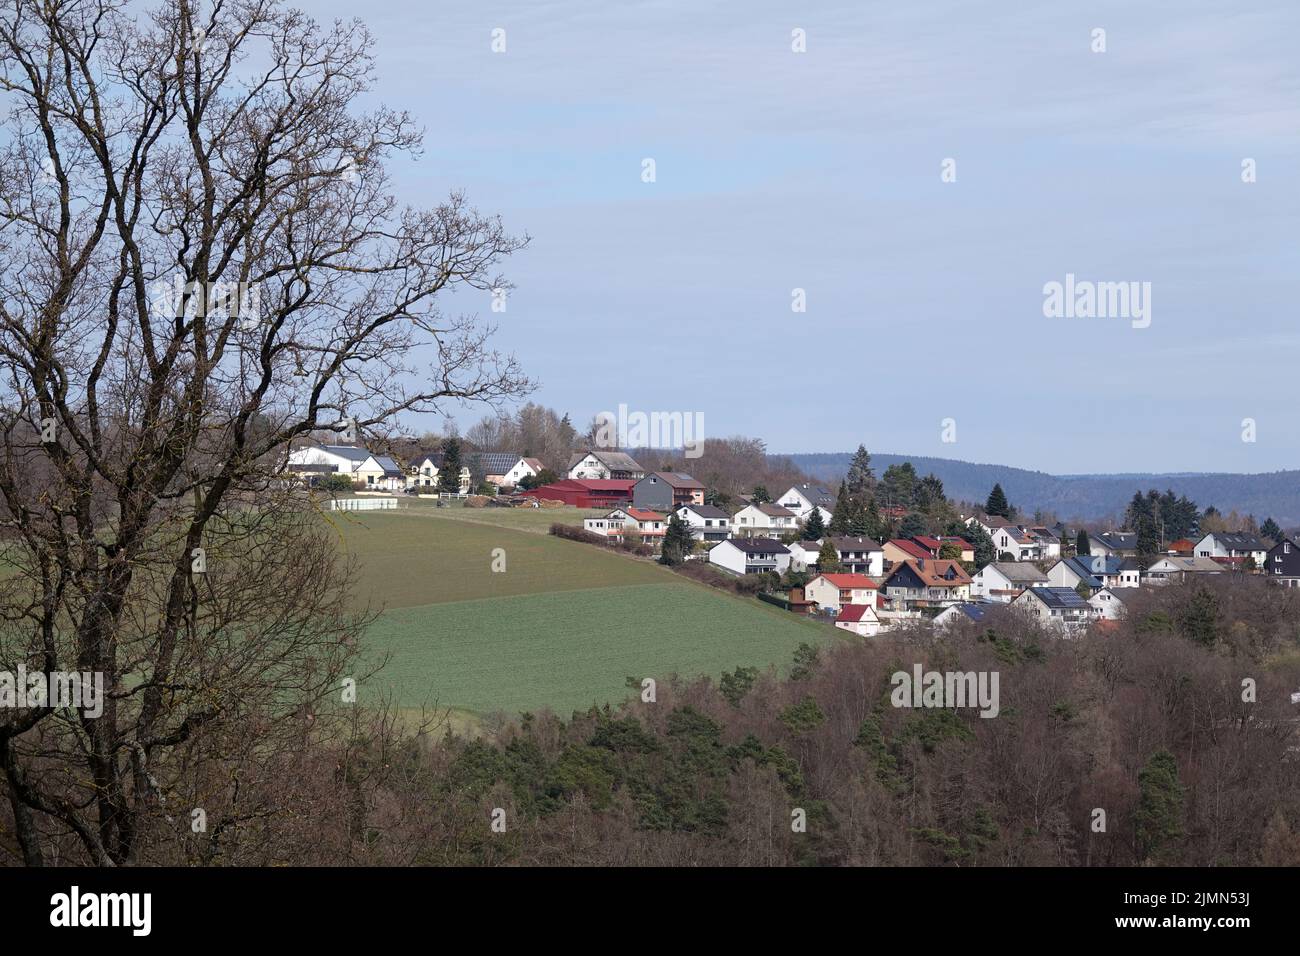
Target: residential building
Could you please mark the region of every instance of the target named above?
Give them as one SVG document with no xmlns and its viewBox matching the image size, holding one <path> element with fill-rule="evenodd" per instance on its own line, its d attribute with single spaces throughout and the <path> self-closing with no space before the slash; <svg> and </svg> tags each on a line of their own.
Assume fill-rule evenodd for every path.
<svg viewBox="0 0 1300 956">
<path fill-rule="evenodd" d="M 1021 611 L 1037 622 L 1068 632 L 1076 631 L 1086 626 L 1093 617 L 1093 607 L 1071 587 L 1030 587 L 1013 601 L 1011 606 Z"/>
<path fill-rule="evenodd" d="M 1120 595 L 1124 592 L 1105 588 L 1089 597 L 1088 603 L 1093 610 L 1094 617 L 1101 620 L 1118 620 L 1123 618 L 1127 611 L 1124 598 Z"/>
<path fill-rule="evenodd" d="M 633 503 L 638 507 L 652 509 L 671 510 L 684 505 L 704 505 L 705 485 L 686 474 L 669 472 L 656 472 L 645 476 L 637 481 L 632 487 Z"/>
<path fill-rule="evenodd" d="M 439 486 L 439 478 L 444 462 L 443 452 L 437 451 L 418 455 L 413 459 L 408 472 L 406 483 L 408 488 L 435 489 Z M 459 493 L 468 493 L 471 480 L 471 472 L 462 455 L 462 461 L 457 488 Z"/>
<path fill-rule="evenodd" d="M 743 537 L 729 539 L 714 546 L 708 553 L 710 563 L 737 574 L 745 574 L 769 571 L 783 573 L 789 567 L 791 556 L 787 547 L 776 540 L 765 537 Z"/>
<path fill-rule="evenodd" d="M 1300 548 L 1291 538 L 1284 538 L 1269 551 L 1264 562 L 1265 572 L 1270 579 L 1285 587 L 1300 587 Z"/>
<path fill-rule="evenodd" d="M 915 536 L 911 540 L 925 549 L 930 556 L 936 558 L 941 558 L 944 545 L 952 545 L 959 549 L 961 561 L 974 563 L 975 553 L 974 545 L 960 537 L 950 536 Z"/>
<path fill-rule="evenodd" d="M 1137 536 L 1136 532 L 1112 531 L 1089 533 L 1090 552 L 1093 556 L 1135 556 L 1137 552 Z"/>
<path fill-rule="evenodd" d="M 1124 559 L 1117 556 L 1095 555 L 1078 555 L 1058 561 L 1047 572 L 1050 586 L 1054 587 L 1077 588 L 1081 582 L 1086 582 L 1090 592 L 1095 592 L 1107 587 L 1120 587 Z"/>
<path fill-rule="evenodd" d="M 1224 565 L 1240 569 L 1248 559 L 1252 559 L 1256 569 L 1264 567 L 1268 552 L 1268 545 L 1256 535 L 1249 533 L 1221 533 L 1207 533 L 1194 545 L 1194 556 L 1212 558 Z"/>
<path fill-rule="evenodd" d="M 981 598 L 1002 603 L 1010 603 L 1027 587 L 1045 586 L 1049 584 L 1048 576 L 1035 565 L 1027 562 L 992 562 L 973 576 L 970 591 L 972 597 Z"/>
<path fill-rule="evenodd" d="M 804 483 L 793 486 L 777 499 L 777 503 L 794 513 L 799 522 L 806 522 L 814 509 L 821 511 L 822 521 L 828 525 L 832 519 L 835 502 L 835 494 L 823 486 Z"/>
<path fill-rule="evenodd" d="M 887 568 L 900 564 L 909 560 L 920 560 L 933 559 L 934 557 L 929 550 L 913 540 L 899 538 L 886 541 L 882 548 L 883 559 Z"/>
<path fill-rule="evenodd" d="M 830 540 L 838 555 L 842 570 L 853 573 L 860 573 L 879 578 L 884 574 L 884 558 L 882 546 L 876 541 L 868 537 L 858 536 L 832 536 Z"/>
<path fill-rule="evenodd" d="M 946 629 L 965 622 L 980 624 L 984 622 L 992 606 L 984 603 L 965 602 L 965 603 L 954 604 L 940 612 L 933 620 L 933 625 L 938 629 Z"/>
<path fill-rule="evenodd" d="M 798 528 L 797 520 L 794 514 L 786 508 L 768 503 L 748 505 L 734 515 L 731 524 L 733 535 L 745 537 L 765 537 L 778 538 L 784 534 L 796 532 Z"/>
<path fill-rule="evenodd" d="M 816 541 L 799 541 L 786 545 L 792 554 L 791 569 L 795 571 L 805 571 L 814 569 L 819 561 L 821 544 Z"/>
<path fill-rule="evenodd" d="M 566 471 L 567 478 L 577 480 L 639 480 L 645 476 L 645 471 L 635 460 L 625 453 L 612 451 L 583 450 L 574 454 L 569 461 Z"/>
<path fill-rule="evenodd" d="M 883 626 L 873 606 L 866 604 L 845 604 L 840 607 L 835 620 L 835 627 L 844 630 L 866 637 L 875 635 L 881 632 Z"/>
<path fill-rule="evenodd" d="M 687 504 L 677 508 L 676 513 L 690 527 L 692 535 L 698 540 L 709 542 L 717 542 L 730 538 L 730 517 L 726 511 L 715 506 L 700 504 Z"/>
<path fill-rule="evenodd" d="M 643 543 L 656 548 L 661 543 L 666 531 L 668 519 L 665 514 L 634 508 L 614 510 L 602 517 L 584 519 L 584 529 L 590 532 L 613 538 L 624 539 L 630 530 L 638 533 Z"/>
<path fill-rule="evenodd" d="M 916 610 L 921 608 L 940 607 L 967 600 L 970 596 L 970 577 L 957 561 L 939 559 L 907 560 L 897 565 L 888 573 L 882 587 L 894 610 Z"/>
<path fill-rule="evenodd" d="M 1154 561 L 1143 574 L 1143 583 L 1153 586 L 1157 586 L 1185 581 L 1189 575 L 1214 574 L 1224 573 L 1227 569 L 1212 558 L 1199 556 L 1185 557 L 1170 555 Z"/>
<path fill-rule="evenodd" d="M 1028 531 L 1012 524 L 995 529 L 991 534 L 999 559 L 1019 562 L 1039 560 L 1044 557 L 1042 544 Z"/>
<path fill-rule="evenodd" d="M 841 605 L 852 604 L 876 604 L 877 584 L 865 575 L 846 573 L 834 573 L 832 574 L 821 574 L 806 584 L 804 589 L 805 597 L 818 605 L 820 609 L 839 609 Z"/>
</svg>

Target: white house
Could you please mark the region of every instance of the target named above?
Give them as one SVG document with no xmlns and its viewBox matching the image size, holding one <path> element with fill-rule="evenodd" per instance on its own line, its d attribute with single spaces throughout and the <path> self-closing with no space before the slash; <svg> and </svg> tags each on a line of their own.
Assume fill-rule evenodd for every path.
<svg viewBox="0 0 1300 956">
<path fill-rule="evenodd" d="M 731 528 L 734 535 L 748 537 L 760 536 L 764 537 L 779 538 L 782 534 L 792 533 L 798 530 L 797 520 L 793 512 L 781 506 L 765 503 L 748 505 L 732 517 Z"/>
<path fill-rule="evenodd" d="M 933 626 L 937 629 L 945 629 L 966 621 L 982 624 L 992 605 L 976 603 L 961 603 L 950 605 L 933 618 Z"/>
<path fill-rule="evenodd" d="M 539 459 L 534 458 L 520 457 L 517 462 L 500 477 L 498 484 L 502 487 L 516 487 L 524 478 L 538 475 L 545 467 Z"/>
<path fill-rule="evenodd" d="M 1067 631 L 1076 630 L 1087 625 L 1092 618 L 1093 612 L 1091 605 L 1070 587 L 1037 587 L 1025 589 L 1010 605 L 1039 623 Z"/>
<path fill-rule="evenodd" d="M 1137 532 L 1104 531 L 1088 535 L 1090 553 L 1095 556 L 1132 556 L 1136 554 L 1137 548 Z"/>
<path fill-rule="evenodd" d="M 645 470 L 633 459 L 624 452 L 599 451 L 588 450 L 576 453 L 571 459 L 568 466 L 567 477 L 571 479 L 590 479 L 599 480 L 622 479 L 639 480 L 645 476 Z"/>
<path fill-rule="evenodd" d="M 338 473 L 350 475 L 371 456 L 367 449 L 355 446 L 333 445 L 311 445 L 296 449 L 289 454 L 287 465 L 287 471 L 302 474 Z"/>
<path fill-rule="evenodd" d="M 830 540 L 839 557 L 841 567 L 847 572 L 868 574 L 873 577 L 882 577 L 884 573 L 884 553 L 882 545 L 869 537 L 853 536 L 834 536 Z"/>
<path fill-rule="evenodd" d="M 730 517 L 726 511 L 711 505 L 693 505 L 682 505 L 675 512 L 690 528 L 693 538 L 707 542 L 716 542 L 725 540 L 730 537 Z"/>
<path fill-rule="evenodd" d="M 1160 586 L 1171 583 L 1183 582 L 1187 575 L 1212 574 L 1221 574 L 1226 569 L 1211 558 L 1198 556 L 1188 557 L 1171 555 L 1159 559 L 1149 566 L 1143 576 L 1143 581 L 1150 586 Z"/>
<path fill-rule="evenodd" d="M 835 627 L 863 636 L 874 636 L 882 630 L 883 626 L 873 606 L 865 604 L 846 604 L 841 606 L 835 620 Z"/>
<path fill-rule="evenodd" d="M 832 520 L 835 496 L 828 488 L 805 483 L 793 486 L 776 500 L 779 505 L 794 513 L 798 521 L 807 521 L 814 508 L 820 511 L 823 522 L 827 524 Z"/>
<path fill-rule="evenodd" d="M 1090 590 L 1094 592 L 1106 587 L 1121 587 L 1122 570 L 1125 560 L 1117 556 L 1091 555 L 1077 555 L 1070 558 L 1059 561 L 1050 568 L 1047 573 L 1050 586 L 1057 587 L 1077 588 L 1081 582 L 1086 582 Z"/>
<path fill-rule="evenodd" d="M 1126 615 L 1126 607 L 1124 601 L 1119 592 L 1106 588 L 1089 597 L 1088 603 L 1094 610 L 1094 614 L 1098 619 L 1109 620 L 1118 620 Z"/>
<path fill-rule="evenodd" d="M 744 574 L 771 571 L 782 573 L 789 568 L 791 556 L 786 546 L 773 539 L 764 537 L 732 538 L 718 544 L 709 551 L 709 562 L 737 574 Z"/>
<path fill-rule="evenodd" d="M 1032 563 L 1022 562 L 993 562 L 986 566 L 973 576 L 970 590 L 971 596 L 1004 603 L 1009 603 L 1028 587 L 1047 585 L 1049 581 L 1048 576 Z"/>
<path fill-rule="evenodd" d="M 406 477 L 394 459 L 388 456 L 380 456 L 370 455 L 353 472 L 354 479 L 365 484 L 368 489 L 394 491 L 403 489 L 406 484 Z"/>
<path fill-rule="evenodd" d="M 584 530 L 609 537 L 623 538 L 630 529 L 639 533 L 644 543 L 654 545 L 662 541 L 666 533 L 668 519 L 666 515 L 634 508 L 614 509 L 604 517 L 584 519 Z"/>
<path fill-rule="evenodd" d="M 1038 560 L 1043 557 L 1042 545 L 1033 535 L 1014 525 L 1009 525 L 995 529 L 991 535 L 998 555 L 1009 554 L 1012 561 L 1019 562 Z"/>
<path fill-rule="evenodd" d="M 1199 557 L 1227 559 L 1224 563 L 1229 564 L 1243 563 L 1248 558 L 1254 558 L 1255 568 L 1262 568 L 1266 562 L 1268 547 L 1258 536 L 1248 533 L 1208 533 L 1197 542 L 1192 555 Z"/>
<path fill-rule="evenodd" d="M 421 455 L 411 463 L 406 482 L 408 488 L 416 488 L 433 489 L 437 487 L 443 462 L 443 452 L 434 452 Z M 471 473 L 467 465 L 462 464 L 458 484 L 459 493 L 467 493 L 471 482 Z"/>
<path fill-rule="evenodd" d="M 839 609 L 842 605 L 853 604 L 876 604 L 877 585 L 867 576 L 858 574 L 820 574 L 805 586 L 804 592 L 807 599 L 814 602 L 822 609 Z"/>
<path fill-rule="evenodd" d="M 791 569 L 795 571 L 805 571 L 817 565 L 820 553 L 820 543 L 816 541 L 796 541 L 787 546 L 792 556 Z"/>
</svg>

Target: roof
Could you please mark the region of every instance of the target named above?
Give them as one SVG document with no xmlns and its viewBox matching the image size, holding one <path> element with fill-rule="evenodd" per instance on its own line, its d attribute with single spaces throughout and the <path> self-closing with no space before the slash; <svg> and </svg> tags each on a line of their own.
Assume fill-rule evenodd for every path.
<svg viewBox="0 0 1300 956">
<path fill-rule="evenodd" d="M 864 616 L 870 613 L 871 619 L 875 619 L 875 614 L 870 605 L 860 604 L 845 604 L 840 607 L 840 610 L 836 618 L 836 622 L 854 623 L 861 622 Z"/>
<path fill-rule="evenodd" d="M 944 544 L 953 544 L 964 550 L 973 550 L 974 546 L 963 538 L 955 536 L 941 536 L 937 538 L 930 536 L 915 536 L 911 539 L 929 550 L 936 555 Z"/>
<path fill-rule="evenodd" d="M 1027 589 L 1023 594 L 1030 594 L 1035 596 L 1051 609 L 1090 609 L 1088 602 L 1073 589 L 1064 587 L 1039 587 Z"/>
<path fill-rule="evenodd" d="M 891 573 L 891 577 L 904 567 L 909 568 L 927 587 L 955 587 L 971 583 L 971 579 L 959 562 L 947 559 L 932 559 L 927 557 L 923 560 L 908 560 L 897 566 Z"/>
<path fill-rule="evenodd" d="M 386 477 L 402 477 L 404 474 L 394 459 L 389 456 L 371 456 L 383 470 Z"/>
<path fill-rule="evenodd" d="M 1111 548 L 1121 550 L 1137 550 L 1137 532 L 1105 531 L 1089 536 L 1089 541 L 1100 541 Z"/>
<path fill-rule="evenodd" d="M 1255 551 L 1265 551 L 1269 549 L 1258 536 L 1250 533 L 1242 532 L 1236 532 L 1211 533 L 1202 537 L 1213 537 L 1219 544 L 1232 550 Z"/>
<path fill-rule="evenodd" d="M 1122 569 L 1126 559 L 1112 555 L 1077 555 L 1065 560 L 1066 564 L 1079 576 L 1097 581 L 1097 587 L 1101 584 L 1096 575 L 1111 575 L 1118 574 Z"/>
<path fill-rule="evenodd" d="M 930 559 L 934 557 L 923 547 L 913 541 L 905 539 L 892 539 L 886 543 L 902 551 L 919 559 Z"/>
<path fill-rule="evenodd" d="M 729 544 L 748 554 L 774 554 L 789 553 L 787 547 L 779 541 L 775 539 L 759 537 L 760 538 L 732 538 L 719 544 L 718 548 Z"/>
<path fill-rule="evenodd" d="M 834 586 L 841 589 L 876 589 L 877 585 L 872 579 L 863 574 L 845 573 L 832 573 L 819 575 Z"/>
<path fill-rule="evenodd" d="M 835 504 L 835 496 L 830 490 L 823 486 L 806 483 L 802 483 L 792 486 L 792 490 L 796 490 L 814 505 L 818 505 L 829 508 Z"/>
<path fill-rule="evenodd" d="M 958 611 L 974 622 L 981 622 L 989 612 L 989 606 L 984 604 L 968 603 L 960 603 L 952 606 L 954 610 Z"/>
<path fill-rule="evenodd" d="M 529 457 L 524 457 L 521 460 L 535 471 L 538 472 L 542 471 L 545 467 L 543 463 L 540 459 Z"/>
<path fill-rule="evenodd" d="M 680 510 L 684 509 L 689 510 L 704 518 L 723 519 L 729 519 L 729 514 L 724 510 L 716 506 L 710 505 L 701 505 L 690 504 L 681 506 Z"/>
<path fill-rule="evenodd" d="M 653 478 L 657 478 L 667 484 L 675 490 L 703 490 L 706 486 L 689 475 L 683 473 L 667 472 L 655 472 L 640 480 L 647 481 Z"/>
<path fill-rule="evenodd" d="M 618 494 L 625 497 L 631 497 L 631 489 L 636 481 L 629 479 L 562 479 L 522 492 L 524 496 L 545 497 L 546 491 L 582 491 L 591 494 Z"/>
<path fill-rule="evenodd" d="M 319 449 L 334 455 L 345 458 L 356 463 L 360 463 L 371 457 L 371 453 L 363 447 L 342 445 L 317 445 Z"/>
<path fill-rule="evenodd" d="M 627 508 L 626 511 L 629 516 L 639 521 L 658 521 L 662 522 L 667 520 L 667 516 L 653 511 L 635 508 Z"/>
<path fill-rule="evenodd" d="M 862 551 L 873 552 L 882 550 L 882 546 L 876 541 L 868 537 L 841 536 L 829 538 L 833 547 L 838 551 Z"/>
<path fill-rule="evenodd" d="M 1047 576 L 1033 564 L 1026 562 L 994 562 L 987 566 L 995 569 L 1010 582 L 1030 584 L 1047 581 Z"/>
<path fill-rule="evenodd" d="M 771 517 L 795 517 L 794 513 L 783 507 L 769 503 L 763 503 L 754 506 L 762 513 Z"/>
<path fill-rule="evenodd" d="M 469 463 L 477 459 L 484 473 L 490 475 L 504 475 L 521 459 L 517 454 L 505 452 L 472 452 L 461 456 L 464 462 Z"/>
<path fill-rule="evenodd" d="M 797 541 L 788 545 L 789 548 L 799 547 L 806 552 L 819 553 L 821 545 L 818 541 Z"/>
<path fill-rule="evenodd" d="M 444 458 L 444 453 L 441 451 L 434 451 L 420 454 L 412 460 L 412 465 L 417 466 L 422 462 L 427 460 L 440 470 L 443 466 Z M 469 453 L 462 453 L 461 458 L 461 465 L 462 469 L 468 468 Z"/>
<path fill-rule="evenodd" d="M 626 453 L 614 451 L 604 451 L 584 450 L 574 454 L 570 459 L 566 470 L 571 470 L 581 461 L 590 455 L 594 457 L 610 471 L 645 471 L 642 467 Z"/>
<path fill-rule="evenodd" d="M 1225 567 L 1213 559 L 1197 556 L 1165 555 L 1155 562 L 1152 566 L 1166 562 L 1177 569 L 1186 572 L 1221 572 Z"/>
</svg>

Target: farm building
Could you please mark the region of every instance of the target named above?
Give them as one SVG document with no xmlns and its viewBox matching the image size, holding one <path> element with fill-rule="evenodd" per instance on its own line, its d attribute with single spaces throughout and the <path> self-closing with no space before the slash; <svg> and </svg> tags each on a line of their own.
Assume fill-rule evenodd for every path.
<svg viewBox="0 0 1300 956">
<path fill-rule="evenodd" d="M 523 492 L 521 496 L 547 500 L 558 500 L 575 507 L 597 509 L 623 506 L 631 503 L 633 479 L 564 479 Z"/>
</svg>

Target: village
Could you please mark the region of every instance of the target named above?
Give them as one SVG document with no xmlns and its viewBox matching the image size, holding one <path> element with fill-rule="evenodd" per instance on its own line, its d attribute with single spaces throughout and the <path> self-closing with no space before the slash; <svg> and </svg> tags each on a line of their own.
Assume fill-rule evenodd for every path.
<svg viewBox="0 0 1300 956">
<path fill-rule="evenodd" d="M 311 445 L 291 452 L 286 472 L 307 485 L 349 487 L 361 495 L 428 494 L 478 507 L 576 508 L 600 512 L 581 521 L 587 538 L 662 558 L 663 563 L 701 562 L 734 579 L 753 583 L 750 594 L 795 613 L 813 616 L 865 638 L 909 622 L 931 621 L 936 628 L 983 620 L 990 610 L 1008 607 L 1067 636 L 1094 625 L 1103 631 L 1125 616 L 1135 590 L 1193 581 L 1204 575 L 1262 574 L 1283 587 L 1300 587 L 1300 549 L 1290 537 L 1267 538 L 1250 530 L 1208 532 L 1178 539 L 1143 553 L 1137 532 L 1126 529 L 1086 529 L 1059 522 L 1043 527 L 978 510 L 960 516 L 956 533 L 906 534 L 906 508 L 886 507 L 881 519 L 899 533 L 889 537 L 835 532 L 838 495 L 826 486 L 803 481 L 772 497 L 763 488 L 728 498 L 728 508 L 712 502 L 706 484 L 681 471 L 649 471 L 626 452 L 584 448 L 572 453 L 563 478 L 535 458 L 507 453 L 474 453 L 475 470 L 462 461 L 453 479 L 444 451 L 417 453 L 404 468 L 394 458 L 351 445 Z"/>
</svg>

